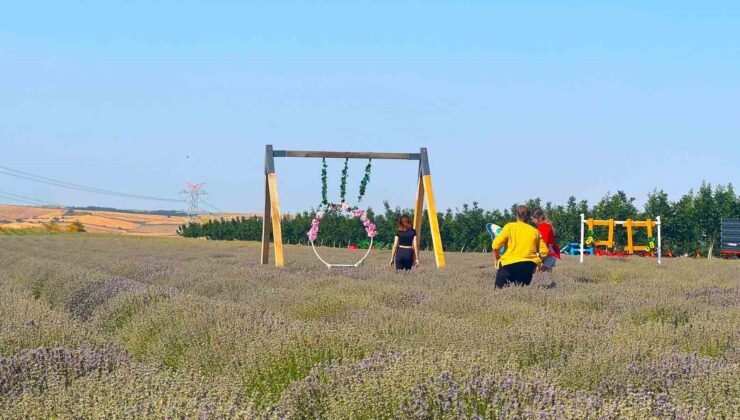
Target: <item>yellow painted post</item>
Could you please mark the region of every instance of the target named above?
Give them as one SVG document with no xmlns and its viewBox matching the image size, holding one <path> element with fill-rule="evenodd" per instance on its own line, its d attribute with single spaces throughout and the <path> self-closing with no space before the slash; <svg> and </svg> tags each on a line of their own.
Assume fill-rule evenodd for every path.
<svg viewBox="0 0 740 420">
<path fill-rule="evenodd" d="M 607 247 L 609 248 L 613 248 L 614 244 L 614 229 L 615 223 L 614 219 L 609 219 L 608 222 L 609 222 L 608 227 L 608 243 Z"/>
<path fill-rule="evenodd" d="M 437 267 L 441 268 L 446 265 L 441 237 L 432 186 L 431 179 L 431 175 L 425 175 L 421 178 L 423 179 L 423 185 L 425 196 L 427 203 L 427 208 L 431 231 L 436 263 Z"/>
<path fill-rule="evenodd" d="M 629 254 L 633 254 L 634 252 L 633 241 L 633 220 L 629 219 L 625 221 L 625 226 L 627 229 L 627 245 L 626 250 Z"/>
<path fill-rule="evenodd" d="M 648 219 L 646 223 L 647 231 L 647 237 L 649 238 L 653 236 L 653 230 L 654 222 L 650 219 Z"/>
<path fill-rule="evenodd" d="M 416 231 L 416 237 L 415 239 L 420 248 L 420 237 L 422 232 L 422 228 L 424 205 L 424 186 L 423 181 L 421 177 L 419 177 L 414 211 L 414 228 Z"/>
<path fill-rule="evenodd" d="M 267 174 L 269 194 L 270 194 L 270 201 L 272 225 L 273 236 L 275 255 L 275 265 L 278 267 L 284 267 L 284 259 L 282 237 L 278 192 L 277 187 L 276 175 L 273 171 L 272 173 Z"/>
<path fill-rule="evenodd" d="M 265 177 L 265 203 L 263 217 L 262 247 L 261 260 L 261 264 L 265 265 L 269 263 L 270 242 L 270 232 L 272 228 L 271 219 L 271 213 L 270 192 L 267 174 Z"/>
</svg>

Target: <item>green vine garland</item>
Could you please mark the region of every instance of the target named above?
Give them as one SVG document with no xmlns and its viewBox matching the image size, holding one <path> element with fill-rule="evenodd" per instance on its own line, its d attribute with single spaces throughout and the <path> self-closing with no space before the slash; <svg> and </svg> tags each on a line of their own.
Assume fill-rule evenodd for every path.
<svg viewBox="0 0 740 420">
<path fill-rule="evenodd" d="M 341 202 L 345 202 L 346 200 L 346 191 L 348 172 L 348 164 L 349 160 L 350 159 L 346 158 L 342 172 L 340 187 L 340 196 Z"/>
<path fill-rule="evenodd" d="M 358 199 L 358 203 L 361 202 L 366 192 L 366 189 L 370 179 L 372 167 L 372 159 L 369 160 L 365 168 L 365 172 L 360 184 L 359 191 Z"/>
<path fill-rule="evenodd" d="M 328 206 L 328 187 L 327 183 L 328 175 L 328 165 L 325 157 L 322 160 L 322 169 L 321 173 L 322 189 L 322 206 Z"/>
<path fill-rule="evenodd" d="M 336 206 L 328 201 L 328 165 L 325 157 L 322 160 L 321 180 L 322 186 L 322 197 L 321 208 L 327 209 Z M 358 199 L 358 203 L 361 202 L 366 193 L 367 187 L 371 179 L 372 167 L 372 159 L 370 159 L 366 165 L 364 175 L 360 183 Z M 348 164 L 349 160 L 348 157 L 345 161 L 341 176 L 340 191 L 341 203 L 346 202 L 347 183 L 348 175 Z"/>
</svg>

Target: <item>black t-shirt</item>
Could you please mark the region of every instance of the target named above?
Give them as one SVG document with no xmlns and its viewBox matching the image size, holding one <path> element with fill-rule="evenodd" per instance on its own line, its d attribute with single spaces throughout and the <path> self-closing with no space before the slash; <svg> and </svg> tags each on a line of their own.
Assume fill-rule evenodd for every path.
<svg viewBox="0 0 740 420">
<path fill-rule="evenodd" d="M 416 233 L 414 229 L 410 229 L 407 231 L 397 231 L 396 235 L 399 239 L 399 245 L 404 246 L 412 246 Z"/>
</svg>

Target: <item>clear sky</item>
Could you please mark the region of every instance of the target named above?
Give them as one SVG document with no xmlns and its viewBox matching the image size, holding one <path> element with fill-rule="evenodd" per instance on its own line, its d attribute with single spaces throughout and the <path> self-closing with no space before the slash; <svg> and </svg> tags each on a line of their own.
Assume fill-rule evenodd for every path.
<svg viewBox="0 0 740 420">
<path fill-rule="evenodd" d="M 276 148 L 363 151 L 415 151 L 428 146 L 438 205 L 441 209 L 475 201 L 488 208 L 500 208 L 533 196 L 562 204 L 570 194 L 593 202 L 609 191 L 624 190 L 641 202 L 653 187 L 663 188 L 675 199 L 704 180 L 723 184 L 740 182 L 740 2 L 621 1 L 609 2 L 546 1 L 300 2 L 140 2 L 6 1 L 0 13 L 0 166 L 99 188 L 174 199 L 185 182 L 208 182 L 209 203 L 228 211 L 258 211 L 262 208 L 264 144 L 273 143 Z M 185 207 L 174 204 L 90 194 L 39 184 L 0 174 L 0 190 L 55 203 L 153 209 Z M 320 161 L 295 159 L 276 162 L 282 202 L 287 211 L 303 210 L 320 202 Z M 417 167 L 407 162 L 377 162 L 366 198 L 376 207 L 384 200 L 411 207 Z M 330 171 L 330 194 L 337 201 L 341 161 L 332 161 Z M 364 162 L 355 161 L 349 190 L 354 197 Z"/>
</svg>

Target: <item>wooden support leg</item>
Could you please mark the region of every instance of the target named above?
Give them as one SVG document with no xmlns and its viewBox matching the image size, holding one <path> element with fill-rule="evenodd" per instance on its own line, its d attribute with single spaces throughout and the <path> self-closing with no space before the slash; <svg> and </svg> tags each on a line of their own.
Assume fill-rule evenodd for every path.
<svg viewBox="0 0 740 420">
<path fill-rule="evenodd" d="M 270 202 L 272 223 L 272 229 L 275 254 L 275 265 L 278 267 L 284 267 L 284 260 L 282 236 L 278 194 L 276 176 L 274 172 L 267 175 L 268 186 L 270 198 Z"/>
<path fill-rule="evenodd" d="M 432 188 L 431 175 L 423 175 L 422 179 L 423 183 L 424 193 L 427 204 L 428 214 L 429 219 L 433 245 L 435 254 L 436 264 L 439 269 L 446 265 L 439 227 L 439 226 L 435 202 Z"/>
<path fill-rule="evenodd" d="M 416 196 L 414 212 L 414 228 L 416 232 L 416 240 L 421 250 L 420 237 L 422 233 L 422 228 L 424 205 L 424 185 L 421 175 L 418 180 L 417 194 Z"/>
<path fill-rule="evenodd" d="M 266 265 L 269 263 L 270 241 L 270 232 L 272 228 L 271 217 L 271 212 L 270 191 L 267 174 L 265 177 L 265 203 L 263 217 L 262 247 L 261 260 L 261 265 Z"/>
</svg>

